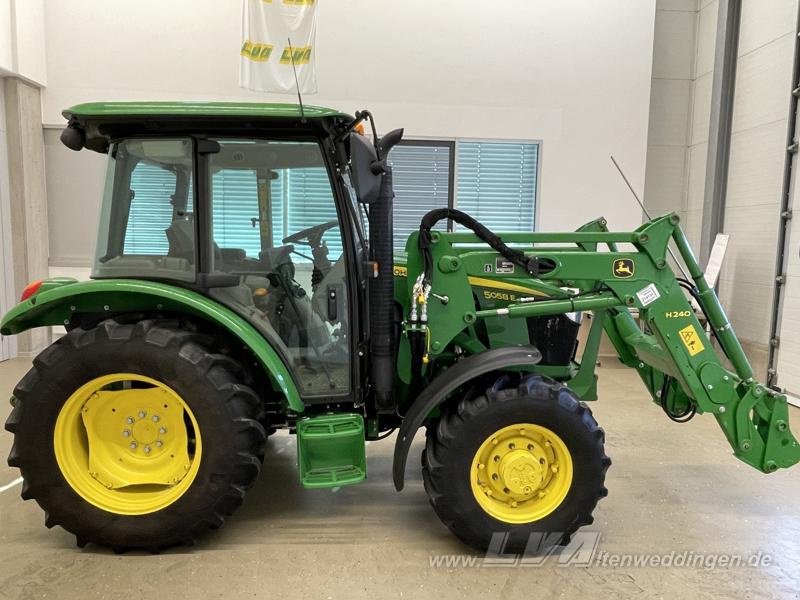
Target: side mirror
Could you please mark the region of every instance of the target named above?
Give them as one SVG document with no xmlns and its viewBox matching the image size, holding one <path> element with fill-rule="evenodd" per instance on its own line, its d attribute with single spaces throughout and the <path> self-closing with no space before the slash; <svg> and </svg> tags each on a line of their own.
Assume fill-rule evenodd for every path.
<svg viewBox="0 0 800 600">
<path fill-rule="evenodd" d="M 372 144 L 362 135 L 352 132 L 349 137 L 352 182 L 360 202 L 367 204 L 372 203 L 378 199 L 381 183 L 381 171 L 375 172 L 372 167 L 378 162 L 376 150 Z"/>
<path fill-rule="evenodd" d="M 400 142 L 404 133 L 404 129 L 400 128 L 391 131 L 386 134 L 379 140 L 378 144 L 382 158 L 385 160 L 392 148 Z"/>
<path fill-rule="evenodd" d="M 355 133 L 350 134 L 351 167 L 353 183 L 359 199 L 362 203 L 369 204 L 378 199 L 383 174 L 386 170 L 386 161 L 389 151 L 402 139 L 403 129 L 396 129 L 383 136 L 378 142 L 381 156 L 380 161 L 375 148 L 365 137 Z"/>
</svg>

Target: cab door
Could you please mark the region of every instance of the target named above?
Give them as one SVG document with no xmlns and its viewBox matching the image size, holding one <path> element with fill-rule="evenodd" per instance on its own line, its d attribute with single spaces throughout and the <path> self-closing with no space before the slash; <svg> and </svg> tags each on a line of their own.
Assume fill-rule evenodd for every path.
<svg viewBox="0 0 800 600">
<path fill-rule="evenodd" d="M 295 141 L 237 139 L 217 139 L 219 150 L 206 154 L 197 176 L 206 178 L 199 187 L 206 190 L 212 245 L 207 270 L 232 276 L 224 286 L 210 288 L 211 295 L 246 318 L 272 343 L 292 371 L 301 396 L 310 400 L 350 395 L 352 390 L 351 369 L 352 343 L 346 255 L 341 223 L 329 174 L 320 145 L 316 140 Z"/>
</svg>

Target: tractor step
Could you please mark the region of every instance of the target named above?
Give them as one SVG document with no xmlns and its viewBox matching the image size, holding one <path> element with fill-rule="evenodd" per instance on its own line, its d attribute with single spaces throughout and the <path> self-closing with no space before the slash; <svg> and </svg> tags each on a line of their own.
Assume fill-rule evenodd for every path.
<svg viewBox="0 0 800 600">
<path fill-rule="evenodd" d="M 363 417 L 357 414 L 329 414 L 303 419 L 297 422 L 298 464 L 301 484 L 307 488 L 321 488 L 342 486 L 362 482 L 366 477 L 365 439 Z"/>
</svg>

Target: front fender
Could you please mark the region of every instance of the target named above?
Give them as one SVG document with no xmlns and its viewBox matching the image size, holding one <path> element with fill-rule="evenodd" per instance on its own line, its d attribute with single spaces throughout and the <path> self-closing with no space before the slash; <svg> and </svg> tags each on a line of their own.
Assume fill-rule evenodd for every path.
<svg viewBox="0 0 800 600">
<path fill-rule="evenodd" d="M 94 280 L 85 282 L 63 279 L 46 281 L 39 292 L 12 308 L 0 321 L 0 333 L 4 335 L 14 335 L 35 327 L 68 324 L 74 314 L 89 313 L 110 313 L 149 311 L 170 312 L 195 316 L 216 324 L 238 339 L 254 353 L 272 381 L 284 393 L 289 409 L 303 413 L 304 407 L 290 372 L 277 353 L 254 327 L 230 309 L 196 292 L 175 286 L 156 282 L 127 279 Z"/>
<path fill-rule="evenodd" d="M 530 366 L 538 363 L 542 357 L 540 351 L 532 346 L 508 346 L 490 350 L 472 355 L 460 361 L 440 374 L 426 387 L 408 410 L 397 435 L 393 463 L 393 479 L 395 487 L 398 491 L 403 489 L 405 468 L 410 447 L 417 430 L 421 427 L 431 411 L 447 399 L 449 395 L 459 387 L 480 375 L 493 371 L 520 366 Z"/>
</svg>

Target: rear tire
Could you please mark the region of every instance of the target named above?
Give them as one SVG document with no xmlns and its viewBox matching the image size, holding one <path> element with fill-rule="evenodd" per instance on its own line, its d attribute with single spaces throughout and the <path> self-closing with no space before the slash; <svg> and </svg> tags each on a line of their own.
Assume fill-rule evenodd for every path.
<svg viewBox="0 0 800 600">
<path fill-rule="evenodd" d="M 178 321 L 148 320 L 125 324 L 109 319 L 89 329 L 75 328 L 34 358 L 34 365 L 14 391 L 14 408 L 5 426 L 15 436 L 8 464 L 21 470 L 23 478 L 22 499 L 34 499 L 46 512 L 46 526 L 59 525 L 76 535 L 80 547 L 91 541 L 120 551 L 130 548 L 144 548 L 153 551 L 179 543 L 190 544 L 206 529 L 220 527 L 242 502 L 245 494 L 259 473 L 266 436 L 259 419 L 263 418 L 263 405 L 253 390 L 242 383 L 242 368 L 227 356 L 209 351 L 206 337 L 180 327 Z M 151 380 L 174 392 L 185 407 L 184 415 L 190 447 L 198 450 L 191 460 L 199 461 L 186 490 L 164 507 L 143 514 L 110 510 L 92 498 L 90 490 L 69 484 L 59 461 L 73 461 L 63 454 L 64 443 L 54 441 L 60 412 L 75 399 L 83 385 L 119 373 L 119 381 L 137 381 L 136 376 Z M 81 451 L 75 450 L 74 464 L 80 464 Z M 129 388 L 131 384 L 116 385 L 111 390 Z M 86 413 L 89 400 L 77 409 Z M 129 491 L 153 486 L 127 487 Z"/>
<path fill-rule="evenodd" d="M 489 389 L 485 395 L 460 401 L 457 405 L 443 408 L 441 417 L 428 425 L 422 472 L 425 488 L 434 510 L 442 521 L 458 538 L 475 549 L 497 553 L 541 552 L 549 547 L 566 544 L 577 529 L 593 522 L 592 513 L 599 499 L 608 495 L 604 484 L 605 474 L 612 461 L 604 453 L 604 434 L 589 410 L 568 387 L 544 377 L 532 375 L 524 378 L 517 387 L 499 390 Z M 551 491 L 544 486 L 540 489 L 559 497 L 537 517 L 526 523 L 525 507 L 537 503 L 535 491 L 499 500 L 502 491 L 495 487 L 492 494 L 478 500 L 482 487 L 477 482 L 500 462 L 491 445 L 503 431 L 529 423 L 528 430 L 547 432 L 555 446 L 563 442 L 566 453 L 561 462 L 570 464 L 570 479 L 563 483 L 560 490 Z M 535 471 L 540 460 L 545 465 L 544 442 L 531 469 Z M 477 459 L 488 443 L 490 455 L 487 461 Z M 538 438 L 528 445 L 530 453 L 543 438 Z M 545 477 L 549 477 L 549 463 L 544 469 Z M 531 461 L 523 452 L 522 462 Z M 511 488 L 520 483 L 511 479 Z M 501 502 L 496 511 L 493 503 Z M 505 483 L 500 477 L 500 489 Z"/>
</svg>

